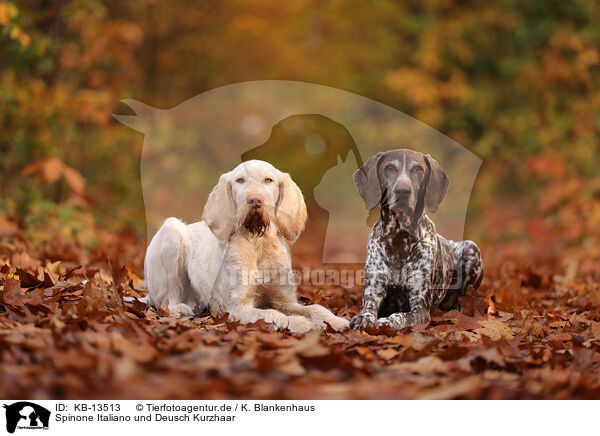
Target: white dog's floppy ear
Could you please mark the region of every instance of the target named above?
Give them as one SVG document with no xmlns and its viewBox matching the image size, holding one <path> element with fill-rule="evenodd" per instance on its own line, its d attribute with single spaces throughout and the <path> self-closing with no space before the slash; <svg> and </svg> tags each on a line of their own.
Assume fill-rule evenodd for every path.
<svg viewBox="0 0 600 436">
<path fill-rule="evenodd" d="M 219 182 L 210 193 L 203 212 L 202 218 L 217 237 L 223 241 L 227 241 L 233 232 L 235 225 L 235 209 L 231 193 L 230 172 L 220 176 Z"/>
<path fill-rule="evenodd" d="M 280 184 L 279 200 L 275 220 L 279 230 L 283 237 L 292 244 L 297 240 L 305 225 L 307 216 L 307 211 L 302 192 L 296 184 L 287 173 L 282 173 L 282 180 Z"/>
</svg>

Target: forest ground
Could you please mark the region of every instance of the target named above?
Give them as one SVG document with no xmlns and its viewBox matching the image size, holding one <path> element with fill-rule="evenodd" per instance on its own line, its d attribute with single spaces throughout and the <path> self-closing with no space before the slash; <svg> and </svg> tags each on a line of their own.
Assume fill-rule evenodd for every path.
<svg viewBox="0 0 600 436">
<path fill-rule="evenodd" d="M 0 306 L 0 397 L 44 399 L 193 399 L 251 398 L 256 399 L 427 399 L 600 398 L 600 285 L 595 280 L 597 263 L 586 263 L 587 255 L 582 249 L 561 257 L 513 256 L 507 246 L 482 246 L 487 274 L 479 291 L 461 299 L 461 311 L 435 312 L 430 327 L 397 332 L 391 329 L 337 332 L 329 331 L 298 335 L 276 331 L 268 324 L 241 325 L 208 313 L 192 318 L 176 318 L 163 309 L 157 311 L 136 300 L 122 298 L 144 296 L 143 263 L 145 241 L 128 234 L 98 233 L 99 243 L 90 250 L 71 245 L 31 243 L 17 227 L 4 226 L 0 248 Z M 298 294 L 301 303 L 320 303 L 342 317 L 350 318 L 359 311 L 362 287 L 358 284 L 350 286 L 299 285 Z M 293 264 L 298 269 L 315 263 L 308 256 L 297 255 Z"/>
</svg>

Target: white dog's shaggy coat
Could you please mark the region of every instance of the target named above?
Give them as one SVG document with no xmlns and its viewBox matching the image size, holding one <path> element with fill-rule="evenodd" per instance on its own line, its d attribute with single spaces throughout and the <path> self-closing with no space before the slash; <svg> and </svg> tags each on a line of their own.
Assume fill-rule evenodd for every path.
<svg viewBox="0 0 600 436">
<path fill-rule="evenodd" d="M 297 302 L 296 286 L 291 273 L 291 247 L 303 230 L 306 219 L 306 208 L 301 191 L 289 176 L 264 161 L 253 160 L 242 163 L 233 170 L 223 175 L 209 196 L 200 222 L 187 225 L 175 218 L 167 218 L 148 246 L 144 267 L 149 303 L 156 306 L 167 305 L 171 313 L 190 316 L 207 308 L 217 313 L 228 313 L 231 320 L 248 323 L 261 319 L 294 332 L 304 332 L 314 328 L 324 328 L 327 323 L 336 330 L 348 328 L 348 321 L 335 315 L 320 305 L 302 305 Z"/>
</svg>

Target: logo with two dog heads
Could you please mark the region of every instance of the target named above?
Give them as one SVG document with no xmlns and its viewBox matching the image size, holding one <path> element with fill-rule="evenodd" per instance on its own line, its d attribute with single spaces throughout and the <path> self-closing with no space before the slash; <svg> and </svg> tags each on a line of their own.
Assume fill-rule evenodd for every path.
<svg viewBox="0 0 600 436">
<path fill-rule="evenodd" d="M 41 429 L 48 430 L 49 422 L 51 412 L 45 408 L 34 403 L 25 401 L 21 401 L 8 405 L 4 405 L 6 417 L 6 429 L 10 434 L 14 433 L 16 429 Z"/>
</svg>

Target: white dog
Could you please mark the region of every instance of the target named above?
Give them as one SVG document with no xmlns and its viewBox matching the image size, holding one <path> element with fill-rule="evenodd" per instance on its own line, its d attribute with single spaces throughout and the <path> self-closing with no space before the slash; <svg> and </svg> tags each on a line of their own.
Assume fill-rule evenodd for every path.
<svg viewBox="0 0 600 436">
<path fill-rule="evenodd" d="M 200 222 L 188 225 L 175 218 L 168 218 L 153 238 L 147 250 L 144 267 L 149 303 L 158 306 L 166 304 L 172 313 L 189 316 L 208 308 L 217 313 L 228 312 L 231 320 L 248 323 L 261 319 L 294 332 L 304 332 L 314 328 L 324 328 L 326 321 L 335 330 L 348 328 L 348 321 L 335 315 L 320 305 L 302 305 L 297 302 L 296 286 L 291 269 L 291 247 L 304 228 L 307 212 L 301 191 L 289 176 L 265 161 L 253 160 L 242 163 L 233 170 L 221 176 L 218 183 L 209 196 Z"/>
</svg>

